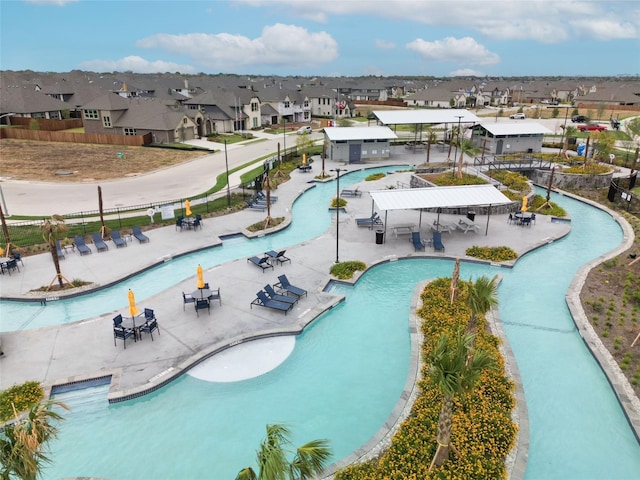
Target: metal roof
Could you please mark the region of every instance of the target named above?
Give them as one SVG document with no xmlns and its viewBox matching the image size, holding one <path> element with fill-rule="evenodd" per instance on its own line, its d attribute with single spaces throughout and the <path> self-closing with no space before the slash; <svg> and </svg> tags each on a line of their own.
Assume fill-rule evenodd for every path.
<svg viewBox="0 0 640 480">
<path fill-rule="evenodd" d="M 419 188 L 378 190 L 369 192 L 375 203 L 380 210 L 391 210 L 414 209 L 444 207 L 459 207 L 481 205 L 499 205 L 513 202 L 492 185 L 470 185 L 468 186 L 452 186 Z"/>
<path fill-rule="evenodd" d="M 371 127 L 328 127 L 324 128 L 324 132 L 330 141 L 364 140 L 385 140 L 398 138 L 396 134 L 388 127 L 384 126 L 373 126 Z"/>
<path fill-rule="evenodd" d="M 453 123 L 457 124 L 459 120 L 461 124 L 470 123 L 479 123 L 480 119 L 475 115 L 467 110 L 463 109 L 417 109 L 415 110 L 398 110 L 374 111 L 373 113 L 384 125 L 413 124 L 430 124 Z"/>
<path fill-rule="evenodd" d="M 503 122 L 499 123 L 491 122 L 481 123 L 482 127 L 495 136 L 514 136 L 519 135 L 546 134 L 553 133 L 551 130 L 536 122 L 531 122 L 520 120 L 521 121 L 509 122 Z"/>
</svg>

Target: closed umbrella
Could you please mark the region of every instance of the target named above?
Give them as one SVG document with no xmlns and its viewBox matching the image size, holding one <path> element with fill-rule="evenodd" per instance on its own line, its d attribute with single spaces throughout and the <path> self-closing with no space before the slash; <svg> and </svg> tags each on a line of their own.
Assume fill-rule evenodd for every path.
<svg viewBox="0 0 640 480">
<path fill-rule="evenodd" d="M 526 212 L 528 208 L 527 205 L 528 201 L 528 197 L 523 197 L 521 210 L 522 212 Z"/>
<path fill-rule="evenodd" d="M 186 216 L 191 216 L 192 214 L 192 212 L 190 206 L 190 201 L 187 199 L 185 202 L 185 206 Z"/>
<path fill-rule="evenodd" d="M 129 288 L 128 295 L 129 305 L 129 309 L 131 317 L 135 317 L 139 312 L 139 311 L 135 304 L 135 299 L 134 292 L 130 289 Z"/>
<path fill-rule="evenodd" d="M 204 288 L 203 271 L 201 265 L 198 265 L 197 270 L 197 279 L 198 277 L 197 286 L 199 288 Z"/>
</svg>

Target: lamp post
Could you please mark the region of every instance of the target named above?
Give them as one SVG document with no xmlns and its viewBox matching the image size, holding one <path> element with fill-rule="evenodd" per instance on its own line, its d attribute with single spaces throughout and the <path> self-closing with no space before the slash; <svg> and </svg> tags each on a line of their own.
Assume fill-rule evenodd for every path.
<svg viewBox="0 0 640 480">
<path fill-rule="evenodd" d="M 283 152 L 282 154 L 281 165 L 284 160 L 285 160 L 286 152 L 286 119 L 283 115 Z"/>
<path fill-rule="evenodd" d="M 566 134 L 566 127 L 568 115 L 569 108 L 573 108 L 570 106 L 565 106 L 565 116 L 563 130 L 561 137 L 560 148 L 560 153 L 561 155 L 564 148 L 564 138 Z M 556 108 L 558 107 L 553 107 Z"/>
<path fill-rule="evenodd" d="M 348 172 L 344 169 L 337 168 L 329 170 L 336 172 L 337 179 L 336 184 L 336 257 L 335 264 L 339 263 L 339 213 L 340 209 L 339 200 L 339 191 L 340 193 L 339 184 L 340 172 Z"/>
<path fill-rule="evenodd" d="M 458 118 L 458 125 L 457 138 L 455 151 L 454 158 L 454 165 L 457 160 L 457 159 L 458 146 L 460 142 L 460 138 L 461 118 L 465 117 L 462 115 L 457 115 L 454 117 Z"/>
<path fill-rule="evenodd" d="M 227 146 L 227 139 L 224 140 L 225 156 L 226 175 L 227 183 L 227 199 L 228 207 L 229 209 L 231 205 L 230 190 L 230 186 L 229 169 L 228 165 Z"/>
</svg>

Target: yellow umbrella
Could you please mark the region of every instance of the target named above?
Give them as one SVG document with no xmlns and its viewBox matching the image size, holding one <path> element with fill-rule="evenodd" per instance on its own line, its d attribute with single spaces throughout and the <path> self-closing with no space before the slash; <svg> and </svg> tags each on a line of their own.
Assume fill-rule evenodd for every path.
<svg viewBox="0 0 640 480">
<path fill-rule="evenodd" d="M 190 201 L 187 199 L 185 202 L 185 207 L 186 215 L 188 216 L 192 215 L 192 212 L 190 206 Z"/>
<path fill-rule="evenodd" d="M 526 212 L 528 208 L 527 205 L 528 201 L 528 197 L 523 197 L 521 210 L 522 212 Z"/>
<path fill-rule="evenodd" d="M 198 265 L 197 270 L 197 275 L 198 279 L 197 286 L 199 288 L 204 288 L 203 271 L 201 265 Z"/>
<path fill-rule="evenodd" d="M 134 292 L 130 289 L 129 288 L 128 295 L 129 305 L 129 309 L 131 317 L 135 317 L 139 312 L 139 311 L 135 304 L 135 299 Z"/>
<path fill-rule="evenodd" d="M 302 165 L 306 165 L 307 161 L 306 160 L 306 154 L 307 153 L 303 154 L 302 161 Z"/>
<path fill-rule="evenodd" d="M 0 249 L 0 256 L 4 255 L 4 250 L 1 246 Z"/>
</svg>

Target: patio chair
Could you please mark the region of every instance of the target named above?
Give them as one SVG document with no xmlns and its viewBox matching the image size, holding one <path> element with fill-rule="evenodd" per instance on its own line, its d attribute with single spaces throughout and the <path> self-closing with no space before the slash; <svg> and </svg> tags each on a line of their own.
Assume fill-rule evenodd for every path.
<svg viewBox="0 0 640 480">
<path fill-rule="evenodd" d="M 182 217 L 178 217 L 176 220 L 176 230 L 178 230 L 182 231 L 184 227 L 183 220 L 183 218 Z"/>
<path fill-rule="evenodd" d="M 145 243 L 149 242 L 149 238 L 145 235 L 142 232 L 140 227 L 138 226 L 133 226 L 132 228 L 132 232 L 134 236 L 139 242 L 140 243 Z"/>
<path fill-rule="evenodd" d="M 441 232 L 433 232 L 433 245 L 434 251 L 445 251 L 445 248 L 441 240 Z"/>
<path fill-rule="evenodd" d="M 140 339 L 142 339 L 141 332 L 149 333 L 153 342 L 153 331 L 157 330 L 158 334 L 160 334 L 160 330 L 155 315 L 154 310 L 147 308 L 144 309 L 144 314 L 146 322 L 139 328 L 140 335 Z"/>
<path fill-rule="evenodd" d="M 208 297 L 209 301 L 218 300 L 221 307 L 221 301 L 220 288 L 219 288 L 216 290 L 211 289 L 211 295 Z M 204 284 L 207 289 L 206 285 L 208 284 Z"/>
<path fill-rule="evenodd" d="M 15 259 L 11 259 L 1 264 L 3 274 L 5 271 L 11 275 L 11 271 L 14 270 L 18 270 L 19 273 L 19 268 Z"/>
<path fill-rule="evenodd" d="M 210 303 L 208 299 L 195 299 L 195 304 L 194 304 L 197 315 L 199 318 L 199 310 L 203 309 L 207 309 L 210 316 Z"/>
<path fill-rule="evenodd" d="M 293 306 L 294 305 L 290 303 L 286 303 L 274 300 L 269 299 L 267 295 L 264 291 L 261 291 L 256 293 L 256 298 L 251 302 L 250 307 L 252 308 L 253 305 L 257 305 L 276 310 L 283 311 L 286 315 Z"/>
<path fill-rule="evenodd" d="M 530 222 L 534 224 L 536 223 L 536 214 L 534 213 L 532 213 L 530 217 Z"/>
<path fill-rule="evenodd" d="M 59 259 L 65 259 L 65 254 L 61 246 L 60 245 L 59 240 L 55 240 L 55 244 L 57 255 Z"/>
<path fill-rule="evenodd" d="M 126 241 L 123 239 L 121 235 L 119 230 L 112 230 L 111 233 L 111 238 L 117 248 L 124 247 L 122 246 L 126 247 L 127 245 Z"/>
<path fill-rule="evenodd" d="M 267 256 L 260 258 L 256 256 L 255 256 L 248 258 L 247 261 L 261 268 L 263 272 L 263 274 L 265 270 L 269 268 L 273 269 L 273 264 L 272 266 L 269 262 L 269 257 Z"/>
<path fill-rule="evenodd" d="M 12 258 L 18 262 L 20 262 L 24 267 L 24 264 L 22 260 L 21 254 L 16 252 L 15 251 L 12 255 Z"/>
<path fill-rule="evenodd" d="M 266 284 L 263 289 L 271 300 L 279 301 L 285 303 L 295 304 L 298 300 L 298 297 L 278 294 L 270 284 Z"/>
<path fill-rule="evenodd" d="M 98 252 L 104 251 L 108 251 L 108 247 L 107 245 L 102 238 L 101 234 L 99 233 L 94 233 L 92 234 L 93 242 Z"/>
<path fill-rule="evenodd" d="M 135 342 L 136 340 L 135 332 L 131 329 L 128 329 L 122 326 L 122 315 L 118 314 L 117 316 L 113 318 L 113 326 L 114 342 L 114 346 L 116 346 L 116 340 L 119 339 L 123 340 L 124 349 L 126 349 L 126 338 L 133 337 Z"/>
<path fill-rule="evenodd" d="M 307 295 L 307 291 L 291 284 L 285 274 L 278 276 L 279 283 L 274 284 L 275 288 L 280 288 L 281 290 L 294 295 L 298 297 L 305 296 Z"/>
<path fill-rule="evenodd" d="M 411 240 L 413 244 L 415 251 L 423 251 L 425 250 L 425 246 L 420 237 L 420 233 L 418 232 L 412 232 L 412 236 Z"/>
<path fill-rule="evenodd" d="M 182 292 L 183 300 L 183 311 L 185 310 L 185 306 L 186 304 L 195 303 L 195 298 L 190 295 L 191 294 L 187 294 L 184 292 Z"/>
<path fill-rule="evenodd" d="M 509 213 L 507 221 L 510 225 L 512 223 L 516 220 L 515 219 L 512 213 Z"/>
<path fill-rule="evenodd" d="M 93 254 L 92 253 L 91 249 L 87 246 L 83 237 L 81 236 L 75 236 L 74 239 L 74 243 L 80 255 L 91 254 Z"/>
<path fill-rule="evenodd" d="M 275 250 L 271 250 L 264 253 L 272 260 L 274 260 L 281 264 L 287 262 L 291 262 L 290 258 L 289 258 L 284 255 L 286 251 L 287 250 L 284 250 L 279 252 L 273 251 Z"/>
<path fill-rule="evenodd" d="M 196 217 L 193 221 L 193 229 L 196 230 L 199 228 L 202 228 L 201 220 L 200 220 L 197 218 Z"/>
</svg>

